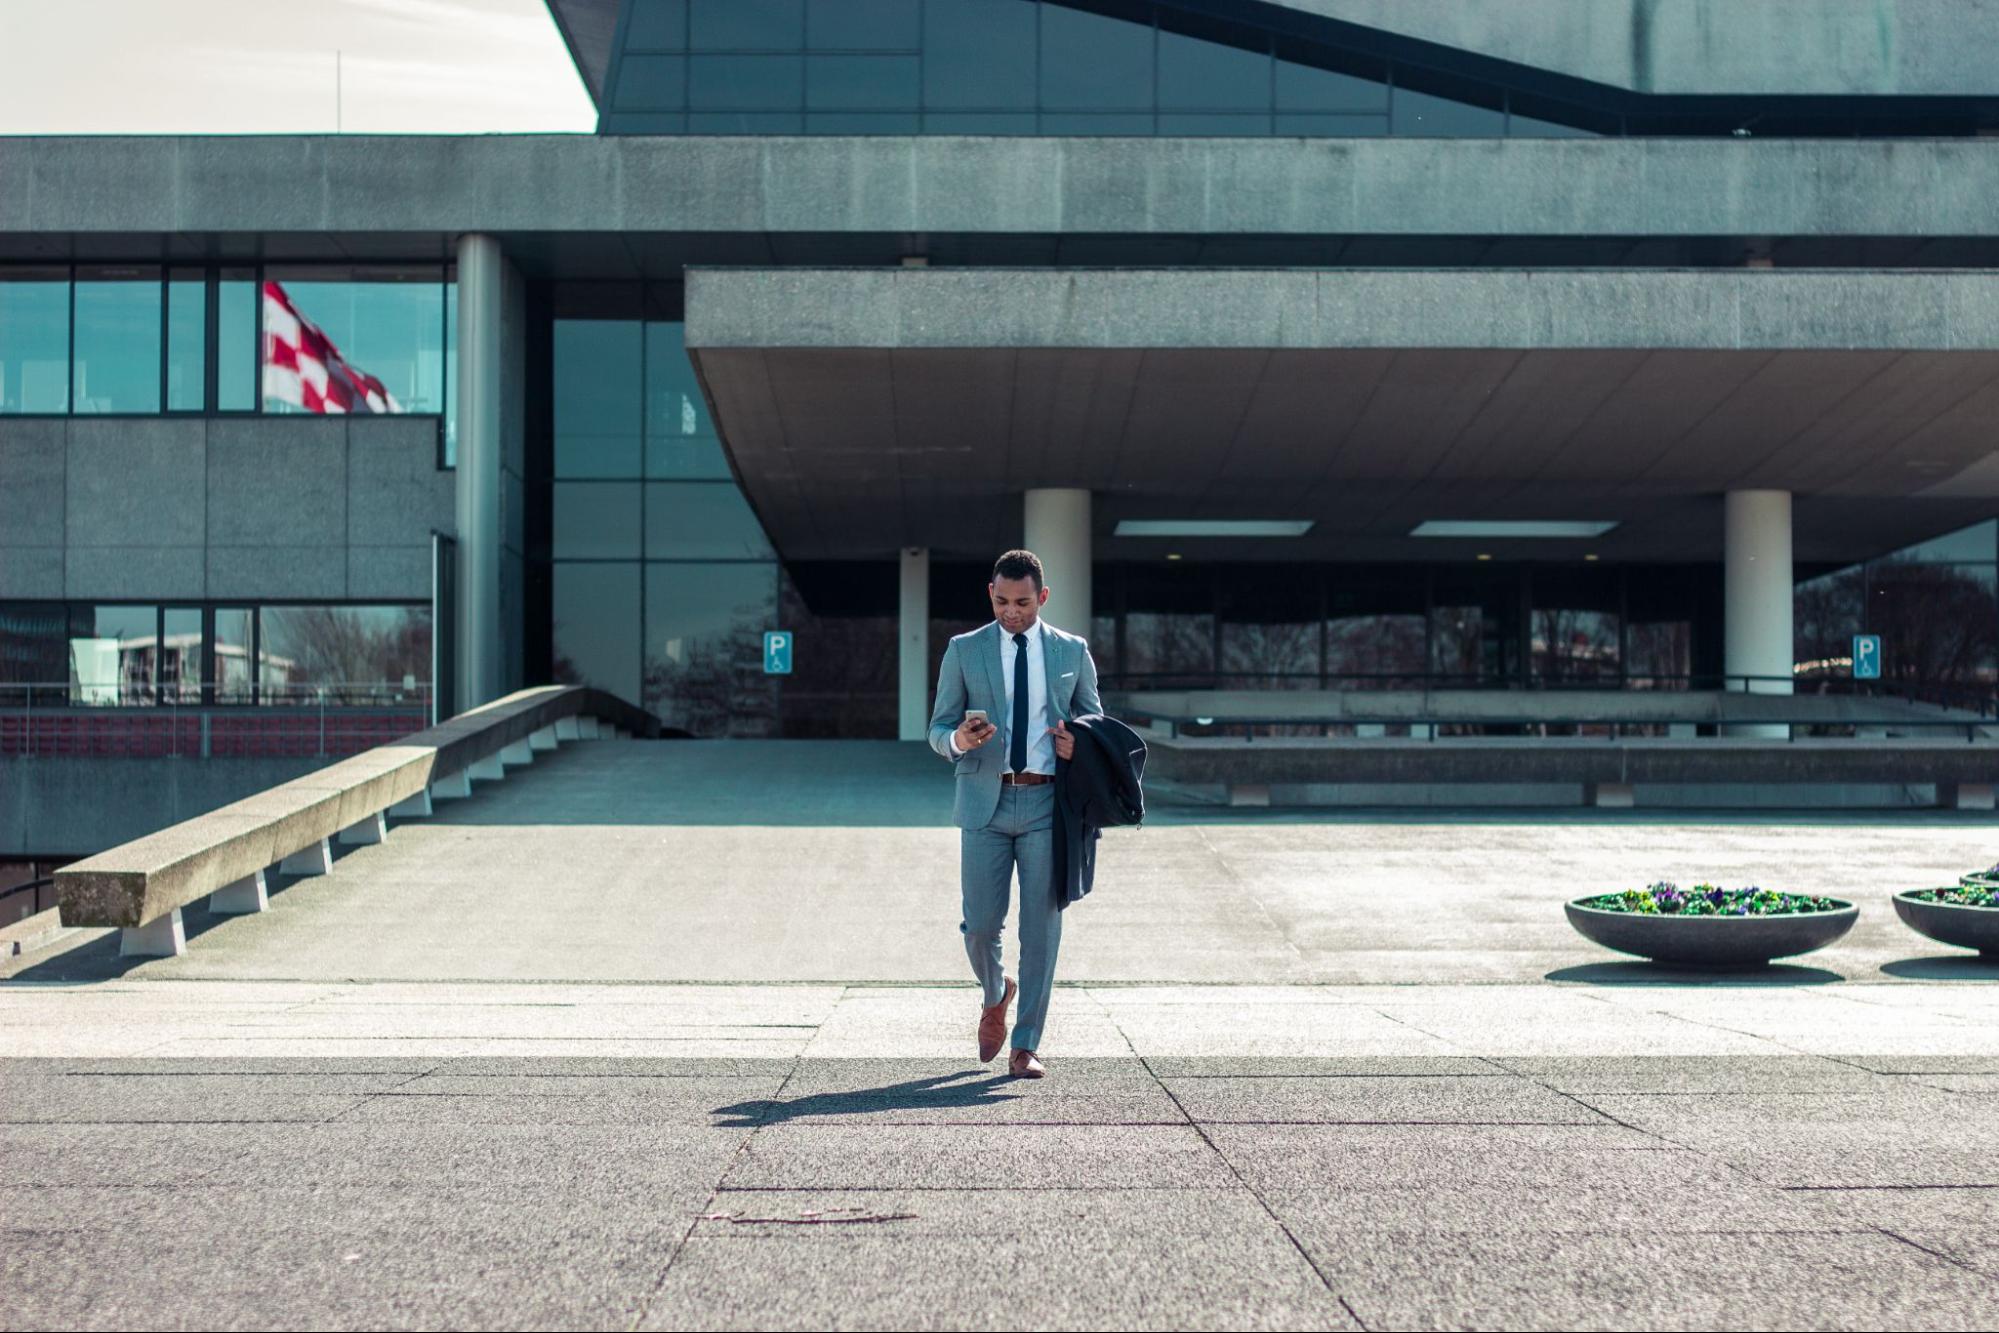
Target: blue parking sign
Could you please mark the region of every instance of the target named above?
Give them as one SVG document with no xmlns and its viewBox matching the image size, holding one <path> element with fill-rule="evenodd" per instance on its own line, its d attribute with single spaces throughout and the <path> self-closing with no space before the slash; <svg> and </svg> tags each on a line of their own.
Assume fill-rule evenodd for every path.
<svg viewBox="0 0 1999 1333">
<path fill-rule="evenodd" d="M 763 637 L 764 655 L 764 670 L 766 674 L 792 674 L 793 635 L 783 631 L 766 631 Z"/>
<path fill-rule="evenodd" d="M 1852 642 L 1852 678 L 1857 679 L 1879 679 L 1881 675 L 1881 637 L 1877 635 L 1854 635 Z"/>
</svg>

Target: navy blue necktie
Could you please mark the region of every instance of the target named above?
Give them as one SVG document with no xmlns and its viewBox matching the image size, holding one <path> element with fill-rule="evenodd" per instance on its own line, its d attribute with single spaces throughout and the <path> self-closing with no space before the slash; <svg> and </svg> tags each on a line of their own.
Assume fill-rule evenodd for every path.
<svg viewBox="0 0 1999 1333">
<path fill-rule="evenodd" d="M 1009 766 L 1014 773 L 1024 773 L 1027 769 L 1029 710 L 1028 698 L 1029 688 L 1027 642 L 1024 634 L 1015 634 L 1013 638 L 1016 648 L 1014 668 L 1011 735 L 1009 753 Z"/>
</svg>

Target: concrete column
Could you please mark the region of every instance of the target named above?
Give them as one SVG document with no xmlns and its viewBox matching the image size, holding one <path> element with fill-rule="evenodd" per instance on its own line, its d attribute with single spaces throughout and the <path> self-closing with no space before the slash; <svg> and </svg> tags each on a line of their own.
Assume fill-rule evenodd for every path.
<svg viewBox="0 0 1999 1333">
<path fill-rule="evenodd" d="M 490 235 L 465 234 L 457 242 L 457 361 L 458 424 L 456 473 L 457 583 L 456 651 L 458 679 L 456 705 L 461 712 L 501 697 L 503 675 L 500 597 L 502 543 L 500 496 L 502 456 L 501 416 L 503 383 L 501 316 L 504 262 L 498 240 Z"/>
<path fill-rule="evenodd" d="M 1024 501 L 1024 545 L 1041 559 L 1050 595 L 1041 615 L 1051 624 L 1086 637 L 1091 629 L 1092 494 L 1085 488 L 1043 488 L 1027 490 Z"/>
<path fill-rule="evenodd" d="M 1790 695 L 1793 691 L 1793 609 L 1792 496 L 1787 490 L 1738 490 L 1725 496 L 1723 669 L 1727 676 L 1758 676 L 1775 678 L 1750 682 L 1730 681 L 1727 688 L 1761 694 Z M 1725 727 L 1726 735 L 1786 738 L 1790 728 L 1781 724 Z"/>
<path fill-rule="evenodd" d="M 899 654 L 899 740 L 918 741 L 926 738 L 930 707 L 931 664 L 928 659 L 929 591 L 929 551 L 925 548 L 906 548 L 901 552 L 898 650 Z"/>
</svg>

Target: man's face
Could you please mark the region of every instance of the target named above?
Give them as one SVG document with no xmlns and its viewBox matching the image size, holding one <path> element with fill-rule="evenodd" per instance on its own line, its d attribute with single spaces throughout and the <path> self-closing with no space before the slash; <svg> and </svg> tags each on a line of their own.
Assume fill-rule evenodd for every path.
<svg viewBox="0 0 1999 1333">
<path fill-rule="evenodd" d="M 1032 578 L 1000 578 L 988 585 L 995 618 L 1007 634 L 1022 633 L 1034 625 L 1048 594 L 1045 588 L 1037 589 Z"/>
</svg>

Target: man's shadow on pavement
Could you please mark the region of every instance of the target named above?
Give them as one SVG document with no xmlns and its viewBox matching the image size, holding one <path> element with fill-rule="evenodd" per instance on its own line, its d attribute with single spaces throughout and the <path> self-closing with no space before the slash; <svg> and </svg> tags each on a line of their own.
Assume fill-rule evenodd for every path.
<svg viewBox="0 0 1999 1333">
<path fill-rule="evenodd" d="M 734 1118 L 717 1121 L 718 1127 L 753 1127 L 815 1116 L 835 1116 L 896 1109 L 936 1110 L 992 1106 L 1016 1099 L 1014 1095 L 999 1095 L 1002 1088 L 1017 1081 L 1008 1074 L 992 1075 L 982 1068 L 900 1082 L 875 1088 L 809 1094 L 788 1100 L 755 1099 L 715 1108 L 713 1115 Z M 956 1082 L 982 1075 L 976 1082 Z"/>
</svg>

